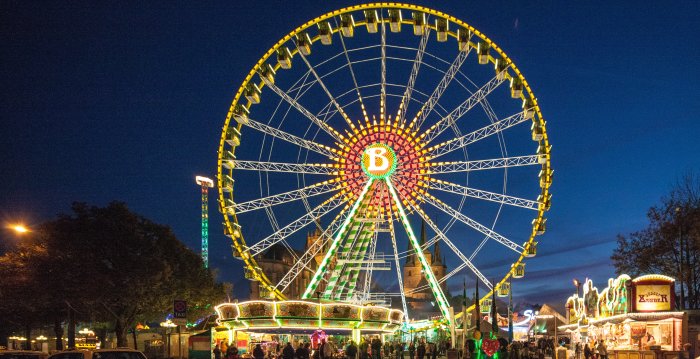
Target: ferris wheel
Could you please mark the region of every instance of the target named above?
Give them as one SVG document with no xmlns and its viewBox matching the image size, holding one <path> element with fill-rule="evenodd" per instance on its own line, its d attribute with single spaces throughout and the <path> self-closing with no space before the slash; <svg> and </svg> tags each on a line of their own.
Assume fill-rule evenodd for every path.
<svg viewBox="0 0 700 359">
<path fill-rule="evenodd" d="M 445 317 L 449 317 L 448 280 L 468 276 L 487 289 L 482 301 L 494 292 L 507 296 L 511 279 L 524 276 L 524 259 L 536 255 L 536 237 L 544 232 L 552 177 L 549 142 L 538 103 L 528 83 L 510 58 L 491 40 L 471 26 L 447 14 L 424 7 L 397 3 L 374 3 L 340 9 L 315 18 L 283 37 L 255 64 L 236 93 L 225 121 L 218 153 L 219 208 L 224 214 L 224 233 L 231 238 L 234 256 L 243 262 L 247 278 L 257 282 L 262 297 L 282 299 L 370 300 L 379 294 L 398 297 L 408 315 L 407 298 L 419 291 L 431 293 L 431 300 Z M 408 260 L 414 261 L 422 276 L 421 284 L 406 291 L 403 278 Z M 446 249 L 443 261 L 451 263 L 451 269 L 436 276 L 432 264 L 441 256 L 428 250 L 437 244 Z M 265 271 L 261 262 L 270 258 L 285 259 L 282 271 Z M 432 234 L 426 239 L 415 231 L 423 224 Z"/>
</svg>

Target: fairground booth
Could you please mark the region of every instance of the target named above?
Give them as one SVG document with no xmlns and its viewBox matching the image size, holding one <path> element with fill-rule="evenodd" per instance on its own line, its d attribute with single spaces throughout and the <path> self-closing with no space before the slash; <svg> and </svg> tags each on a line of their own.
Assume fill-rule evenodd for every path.
<svg viewBox="0 0 700 359">
<path fill-rule="evenodd" d="M 569 325 L 559 326 L 559 330 L 570 333 L 573 344 L 592 344 L 602 340 L 606 345 L 611 359 L 656 359 L 677 358 L 683 344 L 687 342 L 687 318 L 684 312 L 675 310 L 675 301 L 674 278 L 662 275 L 646 275 L 633 279 L 623 274 L 614 279 L 610 278 L 605 289 L 600 292 L 588 278 L 583 285 L 583 291 L 568 298 L 566 306 Z"/>
<path fill-rule="evenodd" d="M 316 348 L 322 339 L 333 342 L 339 350 L 351 339 L 358 343 L 369 336 L 379 337 L 392 334 L 401 327 L 404 314 L 402 311 L 374 305 L 361 306 L 347 303 L 323 303 L 304 301 L 268 301 L 257 300 L 238 303 L 225 303 L 215 307 L 219 317 L 217 321 L 223 329 L 217 335 L 213 344 L 236 345 L 240 353 L 251 352 L 255 345 L 260 344 L 267 353 L 277 353 L 279 345 L 285 345 L 288 341 L 296 348 L 299 343 L 311 343 L 312 348 Z"/>
</svg>

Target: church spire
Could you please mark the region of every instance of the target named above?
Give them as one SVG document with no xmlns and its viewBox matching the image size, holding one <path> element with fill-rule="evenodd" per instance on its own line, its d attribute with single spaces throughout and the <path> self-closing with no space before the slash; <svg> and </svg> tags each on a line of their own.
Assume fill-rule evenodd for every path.
<svg viewBox="0 0 700 359">
<path fill-rule="evenodd" d="M 434 248 L 434 252 L 433 256 L 434 260 L 433 264 L 442 264 L 442 258 L 440 253 L 439 240 L 435 242 Z"/>
<path fill-rule="evenodd" d="M 415 263 L 415 253 L 412 248 L 410 240 L 408 241 L 407 242 L 407 253 L 408 253 L 406 261 L 406 265 L 411 265 Z"/>
<path fill-rule="evenodd" d="M 423 219 L 421 226 L 421 234 L 420 238 L 419 243 L 421 246 L 421 247 L 425 244 L 426 238 L 426 231 L 425 226 L 425 222 Z"/>
</svg>

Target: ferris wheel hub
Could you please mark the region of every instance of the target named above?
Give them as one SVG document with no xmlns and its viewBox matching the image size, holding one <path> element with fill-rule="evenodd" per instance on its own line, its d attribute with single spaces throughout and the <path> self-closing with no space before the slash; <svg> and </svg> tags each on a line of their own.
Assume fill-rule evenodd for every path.
<svg viewBox="0 0 700 359">
<path fill-rule="evenodd" d="M 361 159 L 361 166 L 363 170 L 370 178 L 377 179 L 384 179 L 390 176 L 396 169 L 398 160 L 394 151 L 389 145 L 378 142 L 365 147 Z"/>
</svg>

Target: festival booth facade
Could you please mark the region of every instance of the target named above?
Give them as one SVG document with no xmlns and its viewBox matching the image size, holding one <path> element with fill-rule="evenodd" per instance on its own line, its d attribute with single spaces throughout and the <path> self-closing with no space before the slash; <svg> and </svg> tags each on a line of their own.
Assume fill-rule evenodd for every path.
<svg viewBox="0 0 700 359">
<path fill-rule="evenodd" d="M 676 358 L 687 338 L 687 318 L 684 312 L 675 310 L 675 279 L 662 275 L 645 275 L 634 279 L 624 274 L 614 278 L 609 278 L 607 287 L 601 291 L 596 288 L 591 280 L 587 279 L 583 286 L 583 292 L 580 298 L 578 293 L 568 298 L 566 305 L 569 324 L 558 328 L 571 334 L 573 343 L 596 343 L 601 340 L 605 342 L 610 359 L 657 359 Z"/>
<path fill-rule="evenodd" d="M 300 341 L 311 343 L 315 349 L 320 341 L 330 335 L 339 335 L 359 343 L 362 334 L 372 334 L 379 335 L 392 334 L 401 328 L 405 314 L 399 310 L 373 305 L 362 306 L 343 302 L 322 303 L 296 300 L 282 301 L 273 301 L 255 300 L 238 303 L 223 303 L 216 307 L 218 317 L 217 321 L 231 339 L 228 344 L 237 343 L 239 350 L 249 350 L 253 344 L 261 344 L 264 349 L 276 351 L 276 346 L 289 341 L 295 346 Z M 240 342 L 241 333 L 248 340 L 244 343 Z"/>
</svg>

